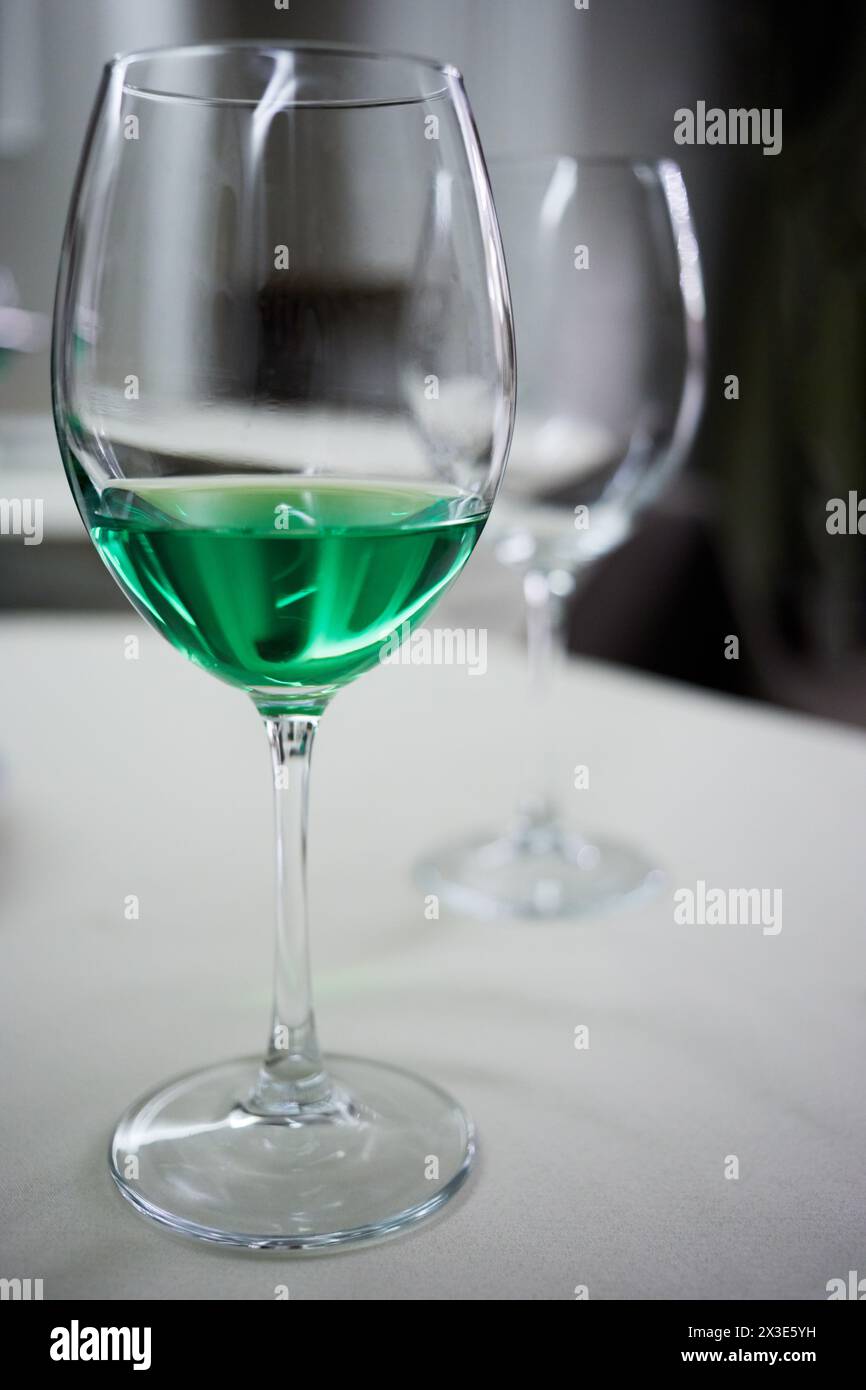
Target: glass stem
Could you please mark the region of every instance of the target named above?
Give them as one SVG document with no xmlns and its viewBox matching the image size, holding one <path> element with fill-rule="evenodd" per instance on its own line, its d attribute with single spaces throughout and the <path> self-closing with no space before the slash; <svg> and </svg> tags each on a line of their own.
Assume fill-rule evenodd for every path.
<svg viewBox="0 0 866 1390">
<path fill-rule="evenodd" d="M 566 648 L 565 615 L 568 592 L 563 595 L 563 572 L 556 571 L 556 590 L 552 585 L 552 577 L 548 572 L 532 569 L 523 575 L 523 589 L 525 604 L 528 671 L 529 725 L 534 732 L 528 743 L 523 792 L 518 805 L 518 828 L 524 833 L 556 825 L 558 818 L 557 800 L 553 791 L 555 776 L 554 768 L 558 750 L 555 740 L 556 724 L 551 706 L 551 697 Z"/>
<path fill-rule="evenodd" d="M 274 792 L 276 843 L 276 934 L 274 1000 L 271 1031 L 257 1086 L 247 1108 L 257 1113 L 289 1115 L 306 1106 L 321 1104 L 330 1095 L 330 1083 L 324 1069 L 316 1035 L 312 1003 L 306 873 L 310 763 L 319 716 L 310 714 L 274 714 L 263 717 L 271 752 Z"/>
</svg>

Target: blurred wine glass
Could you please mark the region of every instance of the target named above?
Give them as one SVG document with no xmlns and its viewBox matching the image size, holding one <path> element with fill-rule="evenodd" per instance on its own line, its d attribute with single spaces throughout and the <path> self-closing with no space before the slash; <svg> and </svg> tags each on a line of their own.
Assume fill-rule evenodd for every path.
<svg viewBox="0 0 866 1390">
<path fill-rule="evenodd" d="M 657 877 L 642 852 L 565 826 L 550 789 L 553 751 L 548 703 L 555 661 L 565 651 L 564 618 L 566 603 L 597 561 L 627 539 L 639 515 L 682 464 L 693 440 L 703 400 L 704 300 L 698 247 L 681 170 L 672 161 L 578 160 L 565 156 L 492 161 L 491 174 L 512 290 L 518 357 L 517 415 L 509 466 L 490 529 L 498 560 L 520 577 L 525 601 L 531 704 L 527 785 L 511 825 L 436 854 L 419 868 L 422 884 L 462 911 L 479 916 L 570 917 L 595 912 L 647 888 Z"/>
</svg>

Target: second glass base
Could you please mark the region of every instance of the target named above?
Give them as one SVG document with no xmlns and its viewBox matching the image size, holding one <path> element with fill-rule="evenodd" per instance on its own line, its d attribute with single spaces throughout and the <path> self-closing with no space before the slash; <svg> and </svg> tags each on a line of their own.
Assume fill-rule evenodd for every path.
<svg viewBox="0 0 866 1390">
<path fill-rule="evenodd" d="M 333 1088 L 328 1100 L 289 1115 L 265 1116 L 249 1112 L 244 1103 L 256 1085 L 261 1063 L 256 1058 L 230 1062 L 182 1077 L 136 1102 L 121 1119 L 113 1137 L 110 1156 L 111 1173 L 124 1196 L 142 1213 L 178 1232 L 233 1246 L 307 1251 L 382 1239 L 434 1213 L 457 1191 L 467 1175 L 474 1153 L 473 1126 L 464 1111 L 445 1091 L 400 1069 L 352 1057 L 325 1057 Z"/>
<path fill-rule="evenodd" d="M 444 850 L 418 865 L 416 876 L 421 887 L 458 911 L 481 919 L 512 917 L 536 919 L 569 919 L 586 917 L 613 909 L 624 902 L 656 890 L 664 877 L 640 852 L 628 846 L 602 839 L 590 842 L 551 823 L 527 826 L 498 837 L 483 837 Z"/>
</svg>

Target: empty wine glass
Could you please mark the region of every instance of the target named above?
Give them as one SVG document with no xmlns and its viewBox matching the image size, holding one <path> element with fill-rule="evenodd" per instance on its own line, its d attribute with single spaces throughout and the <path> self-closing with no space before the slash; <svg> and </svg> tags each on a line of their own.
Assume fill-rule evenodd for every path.
<svg viewBox="0 0 866 1390">
<path fill-rule="evenodd" d="M 686 456 L 698 423 L 703 396 L 704 302 L 698 248 L 681 171 L 671 161 L 648 163 L 556 157 L 492 160 L 491 175 L 512 290 L 519 367 L 517 414 L 508 470 L 490 530 L 499 560 L 521 578 L 525 604 L 530 686 L 527 788 L 511 825 L 433 854 L 418 869 L 419 882 L 455 907 L 475 916 L 570 917 L 592 913 L 648 888 L 658 876 L 640 850 L 569 827 L 551 793 L 557 736 L 549 708 L 554 666 L 565 650 L 565 604 L 596 562 L 628 538 L 640 511 L 653 500 Z"/>
<path fill-rule="evenodd" d="M 448 1094 L 396 1066 L 320 1054 L 310 994 L 305 878 L 308 771 L 317 725 L 331 698 L 424 615 L 463 567 L 483 527 L 507 454 L 514 404 L 510 307 L 495 213 L 471 113 L 458 71 L 427 60 L 310 45 L 253 43 L 157 50 L 119 57 L 106 67 L 69 212 L 56 301 L 53 365 L 56 430 L 72 490 L 97 550 L 139 613 L 194 662 L 252 697 L 269 738 L 276 811 L 277 944 L 274 1006 L 265 1057 L 222 1063 L 163 1085 L 130 1107 L 112 1137 L 111 1172 L 121 1191 L 140 1211 L 180 1232 L 233 1245 L 310 1250 L 385 1236 L 436 1211 L 462 1183 L 473 1156 L 472 1125 Z M 442 423 L 452 398 L 469 396 L 474 408 Z"/>
</svg>

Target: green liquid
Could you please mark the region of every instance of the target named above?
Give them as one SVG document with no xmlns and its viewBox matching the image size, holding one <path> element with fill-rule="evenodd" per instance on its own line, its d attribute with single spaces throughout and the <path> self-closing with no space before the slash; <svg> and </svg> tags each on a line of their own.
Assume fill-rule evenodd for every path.
<svg viewBox="0 0 866 1390">
<path fill-rule="evenodd" d="M 210 476 L 198 480 L 173 478 L 107 487 L 90 519 L 94 544 L 134 604 L 180 651 L 223 680 L 251 691 L 309 691 L 312 702 L 378 663 L 383 646 L 396 631 L 421 619 L 467 561 L 486 518 L 478 503 L 419 487 L 313 478 Z"/>
</svg>

